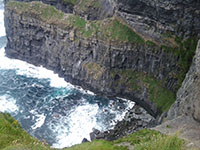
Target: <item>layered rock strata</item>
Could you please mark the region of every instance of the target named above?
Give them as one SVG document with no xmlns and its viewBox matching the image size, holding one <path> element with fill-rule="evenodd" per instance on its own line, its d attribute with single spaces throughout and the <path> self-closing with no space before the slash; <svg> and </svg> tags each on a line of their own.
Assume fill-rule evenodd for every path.
<svg viewBox="0 0 200 150">
<path fill-rule="evenodd" d="M 161 98 L 157 102 L 160 109 L 167 110 L 162 102 L 166 97 L 170 97 L 169 103 L 173 103 L 173 93 L 178 81 L 176 74 L 179 74 L 180 69 L 177 65 L 178 57 L 171 52 L 167 52 L 161 47 L 147 43 L 127 26 L 114 18 L 97 23 L 98 27 L 98 32 L 86 32 L 95 24 L 87 25 L 91 22 L 86 22 L 82 19 L 69 14 L 63 14 L 53 8 L 38 2 L 26 3 L 12 2 L 6 7 L 5 14 L 5 23 L 8 40 L 6 48 L 6 52 L 9 57 L 21 59 L 36 65 L 42 65 L 47 68 L 52 69 L 67 80 L 75 84 L 82 86 L 95 92 L 101 94 L 108 96 L 118 96 L 133 100 L 139 104 L 155 116 L 158 112 L 158 108 L 152 100 Z M 110 28 L 106 28 L 104 32 L 102 27 L 109 25 L 116 27 L 120 26 L 124 31 L 119 32 L 120 35 L 115 35 L 115 31 Z M 55 16 L 50 15 L 50 19 L 43 11 L 52 11 Z M 120 37 L 126 30 L 124 39 Z M 131 33 L 131 37 L 126 36 Z M 75 24 L 79 27 L 74 27 Z"/>
</svg>

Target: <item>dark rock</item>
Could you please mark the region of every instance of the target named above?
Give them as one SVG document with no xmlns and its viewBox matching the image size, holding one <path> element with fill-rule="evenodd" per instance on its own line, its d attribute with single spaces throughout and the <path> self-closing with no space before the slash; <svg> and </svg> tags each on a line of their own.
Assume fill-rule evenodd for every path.
<svg viewBox="0 0 200 150">
<path fill-rule="evenodd" d="M 122 121 L 117 121 L 116 126 L 115 124 L 114 128 L 104 132 L 95 131 L 95 130 L 91 133 L 92 137 L 91 140 L 98 139 L 103 139 L 107 140 L 112 141 L 117 139 L 135 132 L 142 129 L 149 127 L 153 127 L 155 124 L 156 123 L 154 118 L 150 115 L 142 108 L 141 107 L 141 112 L 142 113 L 138 114 L 133 113 L 135 109 L 138 108 L 136 109 L 140 108 L 140 107 L 136 105 L 127 113 Z M 130 113 L 131 111 L 132 113 Z"/>
<path fill-rule="evenodd" d="M 200 24 L 199 26 L 200 19 L 199 17 L 200 13 L 200 0 L 189 0 L 185 1 L 175 0 L 167 0 L 163 1 L 157 0 L 152 1 L 150 0 L 116 0 L 116 6 L 118 14 L 123 18 L 138 32 L 146 37 L 152 38 L 156 41 L 163 42 L 161 37 L 164 34 L 170 33 L 178 36 L 187 37 L 196 36 L 200 37 Z"/>
<path fill-rule="evenodd" d="M 82 143 L 84 143 L 89 142 L 85 137 L 82 141 Z"/>
<path fill-rule="evenodd" d="M 90 139 L 93 140 L 97 138 L 97 135 L 101 134 L 100 133 L 100 131 L 96 129 L 93 129 L 93 132 L 90 133 Z"/>
</svg>

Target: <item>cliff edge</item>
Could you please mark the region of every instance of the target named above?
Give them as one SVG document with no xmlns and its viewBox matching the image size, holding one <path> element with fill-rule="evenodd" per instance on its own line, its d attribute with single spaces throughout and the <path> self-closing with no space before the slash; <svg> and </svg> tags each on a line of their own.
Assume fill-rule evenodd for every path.
<svg viewBox="0 0 200 150">
<path fill-rule="evenodd" d="M 178 89 L 176 102 L 172 105 L 168 112 L 168 114 L 166 120 L 163 124 L 155 128 L 155 129 L 160 131 L 163 133 L 171 134 L 177 132 L 179 133 L 179 136 L 189 141 L 190 141 L 189 146 L 196 147 L 200 148 L 200 90 L 199 92 L 200 84 L 200 40 L 199 40 L 194 59 L 189 71 L 186 75 L 186 77 L 183 82 L 181 87 L 179 90 Z"/>
</svg>

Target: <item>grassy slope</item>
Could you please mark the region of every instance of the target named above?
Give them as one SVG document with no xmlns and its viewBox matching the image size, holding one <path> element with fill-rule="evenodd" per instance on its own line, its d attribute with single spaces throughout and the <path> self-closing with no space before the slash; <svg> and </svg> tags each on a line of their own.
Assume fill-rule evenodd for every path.
<svg viewBox="0 0 200 150">
<path fill-rule="evenodd" d="M 49 148 L 41 143 L 41 142 L 30 136 L 27 132 L 22 129 L 16 120 L 12 118 L 9 114 L 0 113 L 0 149 L 7 150 L 15 150 L 20 149 L 18 150 L 29 149 L 44 149 L 44 150 Z"/>
<path fill-rule="evenodd" d="M 182 150 L 184 147 L 184 141 L 179 139 L 175 136 L 169 136 L 163 135 L 156 131 L 152 130 L 145 129 L 137 132 L 128 136 L 112 142 L 110 142 L 103 140 L 96 140 L 92 142 L 85 143 L 73 146 L 69 148 L 65 148 L 62 150 L 127 150 L 129 149 L 125 146 L 116 146 L 121 143 L 127 142 L 134 146 L 136 148 L 133 150 L 171 150 L 173 147 L 173 150 Z M 17 121 L 12 118 L 9 114 L 1 113 L 0 114 L 0 149 L 5 150 L 48 150 L 53 149 L 48 146 L 43 144 L 34 138 L 27 134 L 20 126 Z"/>
</svg>

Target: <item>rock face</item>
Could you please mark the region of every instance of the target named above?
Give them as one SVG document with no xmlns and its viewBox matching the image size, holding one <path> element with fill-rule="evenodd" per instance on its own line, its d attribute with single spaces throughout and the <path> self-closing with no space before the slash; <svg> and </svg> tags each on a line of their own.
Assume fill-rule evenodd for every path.
<svg viewBox="0 0 200 150">
<path fill-rule="evenodd" d="M 16 1 L 25 2 L 40 1 L 46 4 L 51 5 L 60 10 L 66 13 L 73 13 L 81 16 L 89 20 L 103 20 L 101 19 L 112 17 L 114 14 L 115 9 L 115 5 L 116 5 L 113 0 L 91 0 L 87 1 L 75 0 L 18 0 Z M 12 0 L 4 0 L 5 4 L 7 4 L 7 3 Z"/>
<path fill-rule="evenodd" d="M 200 122 L 200 90 L 199 92 L 200 84 L 200 42 L 199 40 L 195 56 L 193 60 L 192 66 L 187 74 L 185 79 L 182 84 L 181 88 L 178 90 L 177 97 L 176 101 L 170 109 L 168 113 L 168 120 L 173 119 L 179 116 L 184 115 L 188 116 L 199 122 Z"/>
<path fill-rule="evenodd" d="M 200 84 L 200 40 L 199 40 L 193 62 L 183 82 L 181 87 L 178 91 L 177 94 L 177 98 L 175 102 L 168 111 L 167 116 L 162 123 L 162 124 L 154 128 L 154 129 L 159 131 L 165 134 L 174 134 L 178 132 L 179 137 L 186 139 L 186 141 L 190 144 L 187 144 L 189 150 L 190 149 L 200 149 L 200 90 L 199 92 Z"/>
<path fill-rule="evenodd" d="M 116 0 L 117 5 L 117 9 L 120 15 L 137 31 L 147 38 L 153 38 L 155 41 L 162 42 L 162 34 L 166 34 L 166 32 L 172 34 L 179 36 L 189 37 L 197 35 L 200 36 L 200 24 L 199 26 L 200 19 L 199 14 L 200 16 L 200 1 L 196 0 L 189 0 L 185 1 L 181 0 Z"/>
<path fill-rule="evenodd" d="M 89 38 L 80 35 L 78 29 L 74 29 L 74 26 L 69 26 L 64 23 L 52 22 L 40 18 L 39 9 L 37 13 L 31 12 L 31 9 L 27 12 L 14 6 L 7 6 L 5 12 L 5 23 L 8 42 L 6 48 L 6 52 L 9 57 L 20 59 L 36 65 L 42 65 L 47 68 L 52 69 L 67 80 L 75 84 L 91 90 L 98 94 L 102 94 L 108 96 L 118 96 L 133 100 L 143 107 L 150 113 L 155 116 L 159 112 L 155 104 L 151 98 L 157 97 L 161 98 L 166 97 L 175 90 L 178 80 L 173 74 L 179 74 L 180 69 L 177 65 L 178 58 L 173 53 L 167 52 L 161 47 L 155 45 L 151 45 L 144 43 L 135 43 L 108 41 L 104 41 L 98 37 L 101 32 Z M 42 7 L 49 7 L 41 3 Z M 26 6 L 35 6 L 31 3 Z M 158 95 L 163 92 L 166 95 Z M 64 18 L 69 16 L 67 13 Z M 88 28 L 86 24 L 84 28 Z"/>
</svg>

